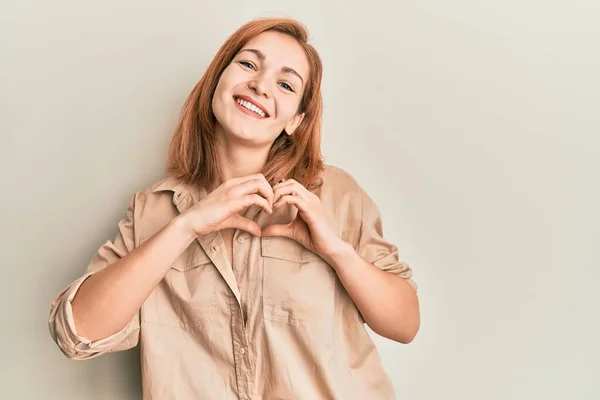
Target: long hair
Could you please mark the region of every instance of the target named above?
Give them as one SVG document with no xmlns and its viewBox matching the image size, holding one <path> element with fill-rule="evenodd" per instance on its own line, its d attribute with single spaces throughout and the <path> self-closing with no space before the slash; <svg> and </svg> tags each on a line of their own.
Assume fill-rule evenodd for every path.
<svg viewBox="0 0 600 400">
<path fill-rule="evenodd" d="M 309 78 L 298 109 L 298 113 L 305 113 L 303 120 L 291 136 L 283 132 L 275 139 L 270 149 L 266 163 L 262 171 L 269 183 L 274 185 L 284 178 L 296 180 L 312 192 L 318 192 L 322 184 L 321 174 L 324 168 L 320 145 L 323 106 L 321 92 L 322 70 L 322 61 L 316 50 L 308 41 L 308 31 L 300 22 L 287 18 L 261 18 L 249 22 L 242 26 L 228 38 L 218 51 L 202 77 L 190 93 L 183 107 L 179 121 L 170 143 L 167 162 L 167 174 L 194 186 L 208 187 L 222 177 L 217 158 L 215 135 L 216 120 L 212 108 L 212 99 L 219 79 L 222 73 L 242 47 L 250 40 L 265 31 L 277 31 L 295 38 L 305 51 L 309 64 Z"/>
</svg>

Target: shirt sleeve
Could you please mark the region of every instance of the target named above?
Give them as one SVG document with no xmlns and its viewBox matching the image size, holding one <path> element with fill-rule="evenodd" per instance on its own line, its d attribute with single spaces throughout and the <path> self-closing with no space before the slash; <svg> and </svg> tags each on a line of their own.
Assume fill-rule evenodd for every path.
<svg viewBox="0 0 600 400">
<path fill-rule="evenodd" d="M 96 357 L 105 353 L 126 350 L 136 346 L 139 342 L 140 316 L 139 310 L 127 325 L 119 331 L 107 337 L 92 341 L 78 333 L 75 325 L 71 303 L 82 283 L 89 277 L 105 268 L 131 252 L 135 246 L 133 219 L 135 194 L 131 200 L 125 216 L 118 222 L 118 232 L 115 239 L 104 243 L 90 261 L 84 274 L 61 291 L 52 301 L 49 318 L 49 328 L 51 336 L 65 356 L 71 359 L 83 360 Z"/>
<path fill-rule="evenodd" d="M 363 208 L 367 215 L 363 218 L 360 236 L 358 246 L 358 252 L 363 258 L 382 270 L 399 276 L 405 279 L 412 286 L 415 291 L 419 288 L 416 283 L 412 278 L 413 270 L 406 262 L 399 260 L 399 252 L 397 246 L 385 239 L 383 235 L 383 225 L 380 212 L 376 204 L 365 194 L 364 199 Z"/>
</svg>

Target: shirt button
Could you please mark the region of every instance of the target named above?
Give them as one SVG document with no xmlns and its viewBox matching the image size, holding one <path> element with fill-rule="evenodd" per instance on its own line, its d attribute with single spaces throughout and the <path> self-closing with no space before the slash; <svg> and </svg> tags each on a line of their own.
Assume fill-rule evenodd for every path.
<svg viewBox="0 0 600 400">
<path fill-rule="evenodd" d="M 241 355 L 244 355 L 245 353 L 245 348 L 241 348 L 239 352 L 240 352 Z"/>
<path fill-rule="evenodd" d="M 240 236 L 237 238 L 237 242 L 241 244 L 242 243 L 244 242 L 245 238 L 244 236 Z"/>
</svg>

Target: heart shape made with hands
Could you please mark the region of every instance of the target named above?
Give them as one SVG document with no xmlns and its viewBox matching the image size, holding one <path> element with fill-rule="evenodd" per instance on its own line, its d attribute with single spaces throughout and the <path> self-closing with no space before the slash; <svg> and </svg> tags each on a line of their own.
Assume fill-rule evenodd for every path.
<svg viewBox="0 0 600 400">
<path fill-rule="evenodd" d="M 339 245 L 340 239 L 332 228 L 319 197 L 311 192 L 298 182 L 292 179 L 288 179 L 273 186 L 273 211 L 285 205 L 294 206 L 298 211 L 295 217 L 291 222 L 284 224 L 277 223 L 264 226 L 261 230 L 261 236 L 282 236 L 294 240 L 317 254 L 325 252 L 331 247 Z"/>
</svg>

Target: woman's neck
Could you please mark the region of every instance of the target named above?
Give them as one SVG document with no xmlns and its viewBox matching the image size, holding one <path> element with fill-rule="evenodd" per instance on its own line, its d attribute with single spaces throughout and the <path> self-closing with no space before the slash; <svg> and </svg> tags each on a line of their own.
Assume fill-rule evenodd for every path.
<svg viewBox="0 0 600 400">
<path fill-rule="evenodd" d="M 237 144 L 232 143 L 225 140 L 218 140 L 216 148 L 218 161 L 222 177 L 222 181 L 215 184 L 215 188 L 223 182 L 234 178 L 246 176 L 261 172 L 267 160 L 268 154 L 270 147 L 260 148 L 255 147 L 251 148 Z"/>
</svg>

